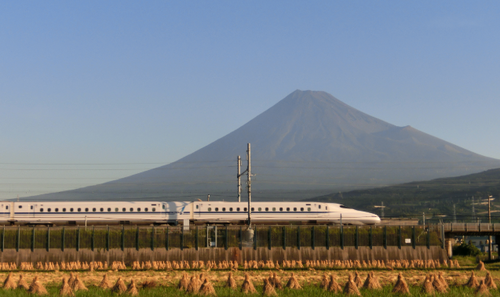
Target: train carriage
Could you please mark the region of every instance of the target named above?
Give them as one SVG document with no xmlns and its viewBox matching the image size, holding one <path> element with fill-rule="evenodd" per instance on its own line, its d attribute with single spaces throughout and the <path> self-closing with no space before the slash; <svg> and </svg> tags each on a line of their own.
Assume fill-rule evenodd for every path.
<svg viewBox="0 0 500 297">
<path fill-rule="evenodd" d="M 7 224 L 36 225 L 93 224 L 172 224 L 207 223 L 240 224 L 246 223 L 248 219 L 248 202 L 207 201 L 196 201 L 192 202 L 184 201 L 172 202 L 150 201 L 58 201 L 16 202 L 2 201 L 0 205 L 0 223 Z M 306 202 L 253 202 L 250 209 L 252 222 L 266 224 L 288 223 L 293 221 L 307 223 L 337 223 L 359 225 L 367 225 L 380 223 L 380 218 L 376 215 L 371 213 L 348 208 L 340 204 L 332 203 Z"/>
</svg>

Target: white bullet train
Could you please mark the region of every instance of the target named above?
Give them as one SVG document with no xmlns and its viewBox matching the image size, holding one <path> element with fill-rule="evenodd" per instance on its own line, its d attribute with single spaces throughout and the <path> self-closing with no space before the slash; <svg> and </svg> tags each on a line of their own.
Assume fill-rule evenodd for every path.
<svg viewBox="0 0 500 297">
<path fill-rule="evenodd" d="M 0 224 L 39 225 L 111 224 L 203 224 L 207 223 L 220 224 L 245 224 L 248 219 L 248 202 L 209 201 L 175 202 L 149 201 L 91 201 L 69 202 L 64 201 L 52 202 L 41 201 L 35 202 L 20 202 L 0 201 Z M 364 225 L 371 225 L 380 223 L 380 218 L 374 214 L 345 207 L 341 204 L 312 202 L 251 202 L 251 217 L 252 223 L 268 224 L 286 224 L 293 222 Z"/>
</svg>

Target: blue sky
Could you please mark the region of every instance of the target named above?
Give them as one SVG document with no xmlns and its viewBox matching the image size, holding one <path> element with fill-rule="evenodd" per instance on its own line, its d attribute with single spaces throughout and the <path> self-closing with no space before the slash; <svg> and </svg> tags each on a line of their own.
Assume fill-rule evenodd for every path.
<svg viewBox="0 0 500 297">
<path fill-rule="evenodd" d="M 500 82 L 500 1 L 120 1 L 2 1 L 0 6 L 0 128 L 2 139 L 0 150 L 0 199 L 27 196 L 105 182 L 175 161 L 236 129 L 273 105 L 296 89 L 325 91 L 359 110 L 398 126 L 408 125 L 477 153 L 500 159 Z"/>
</svg>

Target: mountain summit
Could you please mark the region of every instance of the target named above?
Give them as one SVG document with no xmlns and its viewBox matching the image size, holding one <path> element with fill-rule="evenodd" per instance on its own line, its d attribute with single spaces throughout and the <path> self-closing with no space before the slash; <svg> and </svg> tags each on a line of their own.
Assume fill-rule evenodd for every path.
<svg viewBox="0 0 500 297">
<path fill-rule="evenodd" d="M 232 200 L 236 198 L 236 159 L 239 154 L 245 161 L 247 142 L 252 144 L 252 173 L 256 174 L 252 179 L 253 198 L 260 200 L 303 199 L 334 191 L 344 191 L 350 189 L 381 186 L 404 182 L 462 175 L 500 167 L 500 160 L 484 157 L 410 127 L 397 127 L 352 108 L 326 92 L 297 90 L 267 110 L 238 129 L 189 155 L 173 163 L 125 178 L 99 185 L 76 190 L 37 196 L 41 199 L 150 199 L 187 200 L 204 197 L 210 193 L 214 199 Z M 241 168 L 247 168 L 244 160 Z"/>
</svg>

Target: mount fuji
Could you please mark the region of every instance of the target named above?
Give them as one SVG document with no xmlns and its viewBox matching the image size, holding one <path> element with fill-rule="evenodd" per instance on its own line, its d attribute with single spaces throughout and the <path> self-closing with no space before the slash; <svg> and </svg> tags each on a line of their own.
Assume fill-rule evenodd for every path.
<svg viewBox="0 0 500 297">
<path fill-rule="evenodd" d="M 204 199 L 209 193 L 213 200 L 236 200 L 236 156 L 242 156 L 243 164 L 242 168 L 246 168 L 245 160 L 247 143 L 252 143 L 252 198 L 256 200 L 291 200 L 304 199 L 338 191 L 390 185 L 406 182 L 463 175 L 500 167 L 500 160 L 479 155 L 408 126 L 399 127 L 373 117 L 347 105 L 326 92 L 297 90 L 238 129 L 173 163 L 117 180 L 80 189 L 30 197 L 30 199 L 71 200 L 117 200 L 124 199 L 185 200 Z M 245 192 L 245 177 L 242 187 Z"/>
</svg>

